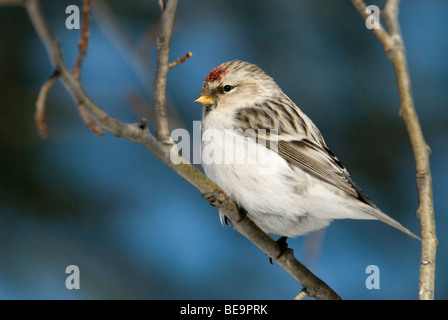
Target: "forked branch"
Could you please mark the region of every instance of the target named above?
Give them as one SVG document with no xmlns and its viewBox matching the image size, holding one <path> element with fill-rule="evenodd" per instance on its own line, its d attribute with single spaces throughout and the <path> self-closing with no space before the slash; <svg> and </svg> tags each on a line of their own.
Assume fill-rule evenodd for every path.
<svg viewBox="0 0 448 320">
<path fill-rule="evenodd" d="M 435 226 L 433 201 L 432 184 L 429 161 L 430 149 L 426 143 L 423 134 L 414 105 L 412 93 L 411 83 L 403 41 L 398 19 L 399 7 L 399 0 L 387 0 L 381 12 L 381 16 L 385 23 L 387 30 L 385 30 L 381 24 L 378 29 L 371 29 L 374 34 L 382 44 L 385 50 L 386 55 L 392 62 L 395 72 L 398 89 L 400 103 L 399 114 L 403 117 L 411 143 L 414 155 L 416 170 L 416 181 L 419 203 L 416 214 L 420 221 L 422 245 L 420 266 L 419 299 L 425 300 L 434 299 L 435 271 L 437 240 Z M 351 0 L 354 6 L 365 20 L 369 14 L 366 10 L 366 6 L 363 0 Z"/>
</svg>

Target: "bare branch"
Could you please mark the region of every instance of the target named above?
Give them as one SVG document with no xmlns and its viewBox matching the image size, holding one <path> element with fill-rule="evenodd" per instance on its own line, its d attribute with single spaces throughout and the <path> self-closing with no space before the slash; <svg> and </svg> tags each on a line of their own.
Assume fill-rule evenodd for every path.
<svg viewBox="0 0 448 320">
<path fill-rule="evenodd" d="M 62 55 L 59 44 L 50 29 L 41 9 L 39 1 L 35 0 L 29 0 L 25 2 L 25 6 L 31 21 L 38 35 L 45 46 L 49 55 L 50 59 L 55 65 L 55 69 L 60 72 L 60 77 L 67 89 L 72 95 L 77 104 L 83 104 L 91 119 L 98 123 L 101 128 L 123 138 L 124 134 L 128 140 L 141 142 L 145 147 L 156 150 L 160 150 L 160 145 L 148 132 L 144 132 L 137 126 L 123 124 L 115 119 L 111 118 L 93 102 L 92 102 L 83 89 L 80 82 L 74 76 L 67 67 Z"/>
<path fill-rule="evenodd" d="M 170 0 L 163 9 L 161 21 L 161 28 L 160 35 L 157 41 L 158 54 L 157 61 L 156 78 L 154 88 L 154 106 L 156 121 L 156 126 L 155 131 L 157 139 L 163 143 L 168 144 L 172 143 L 169 136 L 169 132 L 168 119 L 166 109 L 166 83 L 169 70 L 169 54 L 170 42 L 176 8 L 177 4 L 177 0 Z"/>
<path fill-rule="evenodd" d="M 411 84 L 403 42 L 398 20 L 399 4 L 399 0 L 387 0 L 381 14 L 389 31 L 382 29 L 372 29 L 373 32 L 384 46 L 386 55 L 392 62 L 395 72 L 397 82 L 400 104 L 399 114 L 403 117 L 413 149 L 416 167 L 416 182 L 418 194 L 419 204 L 416 214 L 420 221 L 422 245 L 420 268 L 419 299 L 425 300 L 430 299 L 434 299 L 435 269 L 436 249 L 438 243 L 436 235 L 432 191 L 432 182 L 430 170 L 429 159 L 430 149 L 426 143 L 414 105 Z M 362 17 L 366 20 L 365 5 L 362 0 L 352 0 L 353 5 L 357 8 Z"/>
</svg>

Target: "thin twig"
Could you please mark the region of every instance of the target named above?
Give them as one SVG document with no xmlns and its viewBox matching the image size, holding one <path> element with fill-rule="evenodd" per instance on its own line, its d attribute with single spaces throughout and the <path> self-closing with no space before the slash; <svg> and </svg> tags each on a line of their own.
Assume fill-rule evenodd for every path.
<svg viewBox="0 0 448 320">
<path fill-rule="evenodd" d="M 418 194 L 419 205 L 416 213 L 421 225 L 421 233 L 422 245 L 420 266 L 419 299 L 423 300 L 434 299 L 435 273 L 436 251 L 438 242 L 436 236 L 432 190 L 432 183 L 429 160 L 430 149 L 426 143 L 414 105 L 411 84 L 405 51 L 399 24 L 398 20 L 399 4 L 399 0 L 387 0 L 384 6 L 381 14 L 387 27 L 387 31 L 382 28 L 378 29 L 372 29 L 373 32 L 384 46 L 386 55 L 392 62 L 395 72 L 399 96 L 400 104 L 399 114 L 403 117 L 411 143 L 414 154 L 416 169 L 416 176 L 415 176 Z M 362 0 L 352 0 L 355 7 L 364 19 L 366 18 L 365 5 Z"/>
<path fill-rule="evenodd" d="M 73 67 L 72 72 L 76 80 L 80 80 L 80 76 L 82 63 L 85 58 L 89 45 L 89 36 L 90 16 L 91 0 L 85 0 L 84 5 L 82 10 L 83 14 L 83 20 L 81 28 L 81 33 L 80 38 L 78 44 L 78 53 Z M 104 134 L 98 126 L 91 121 L 88 112 L 87 112 L 83 103 L 78 103 L 78 111 L 81 118 L 89 129 L 96 134 L 102 137 Z"/>
<path fill-rule="evenodd" d="M 400 26 L 399 27 L 398 16 L 398 10 L 399 0 L 390 1 L 390 0 L 384 4 L 382 11 L 381 9 L 381 16 L 387 28 L 388 33 L 393 37 L 393 35 L 401 35 Z"/>
<path fill-rule="evenodd" d="M 169 64 L 169 68 L 171 69 L 181 64 L 187 60 L 191 57 L 192 57 L 192 54 L 189 50 L 185 55 L 170 63 Z"/>
<path fill-rule="evenodd" d="M 47 127 L 45 117 L 45 111 L 46 101 L 48 93 L 51 88 L 55 83 L 60 76 L 60 73 L 56 70 L 42 86 L 39 92 L 36 102 L 35 107 L 36 107 L 35 114 L 35 122 L 37 130 L 40 136 L 45 139 L 49 137 L 50 133 Z"/>
<path fill-rule="evenodd" d="M 81 28 L 81 34 L 78 45 L 79 49 L 72 71 L 76 79 L 80 78 L 81 65 L 86 55 L 88 48 L 89 33 L 90 17 L 90 8 L 91 0 L 85 0 L 85 2 L 82 10 L 83 14 L 83 20 Z"/>
<path fill-rule="evenodd" d="M 173 143 L 167 143 L 165 134 L 163 126 L 167 122 L 163 112 L 158 114 L 157 119 L 159 123 L 158 136 L 157 140 L 148 130 L 144 120 L 139 124 L 125 124 L 111 117 L 94 103 L 87 95 L 83 89 L 80 80 L 75 78 L 73 74 L 69 71 L 64 60 L 58 43 L 50 29 L 42 11 L 38 0 L 26 0 L 25 6 L 31 21 L 39 37 L 46 48 L 50 58 L 56 69 L 60 71 L 60 76 L 64 84 L 78 105 L 82 104 L 82 108 L 100 128 L 117 136 L 142 145 L 179 175 L 196 188 L 202 195 L 206 195 L 210 202 L 217 206 L 234 224 L 235 229 L 245 236 L 295 278 L 306 290 L 309 296 L 318 299 L 341 299 L 338 295 L 327 285 L 296 260 L 291 249 L 287 249 L 283 254 L 276 242 L 259 228 L 255 223 L 246 216 L 241 215 L 238 208 L 228 195 L 215 183 L 209 179 L 190 163 L 179 156 L 177 146 Z M 164 57 L 158 59 L 156 82 L 156 87 L 161 99 L 158 103 L 161 109 L 165 108 L 164 102 L 167 74 L 169 70 L 168 49 L 175 9 L 177 1 L 170 0 L 162 14 L 162 29 L 159 41 L 159 49 Z"/>
<path fill-rule="evenodd" d="M 154 107 L 156 122 L 156 129 L 155 127 L 156 138 L 164 144 L 171 144 L 172 142 L 169 135 L 169 130 L 167 113 L 166 108 L 166 83 L 169 70 L 169 53 L 171 36 L 177 4 L 177 0 L 170 0 L 163 9 L 161 20 L 161 28 L 160 35 L 157 41 L 158 54 L 157 59 L 157 65 L 154 89 Z"/>
</svg>

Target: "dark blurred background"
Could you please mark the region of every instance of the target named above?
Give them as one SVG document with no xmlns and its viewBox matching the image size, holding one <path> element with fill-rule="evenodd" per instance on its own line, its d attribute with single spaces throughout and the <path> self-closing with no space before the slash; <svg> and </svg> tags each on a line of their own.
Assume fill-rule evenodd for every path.
<svg viewBox="0 0 448 320">
<path fill-rule="evenodd" d="M 59 81 L 51 90 L 47 104 L 47 122 L 52 135 L 47 141 L 40 138 L 34 126 L 34 105 L 40 87 L 52 73 L 52 66 L 22 7 L 0 7 L 0 299 L 292 299 L 302 287 L 277 265 L 270 265 L 267 257 L 252 244 L 232 229 L 220 225 L 217 212 L 196 190 L 140 146 L 108 134 L 100 138 L 85 127 L 70 96 Z M 363 21 L 349 1 L 322 0 L 318 1 L 249 1 L 179 1 L 171 48 L 171 61 L 191 50 L 194 56 L 169 74 L 168 90 L 172 128 L 183 127 L 192 133 L 193 121 L 201 120 L 201 106 L 194 103 L 207 73 L 218 64 L 236 58 L 259 64 L 319 127 L 329 146 L 350 171 L 353 178 L 382 210 L 419 234 L 419 224 L 414 214 L 418 204 L 414 178 L 415 170 L 412 151 L 403 121 L 398 115 L 399 104 L 393 69 L 377 39 L 366 29 Z M 381 223 L 368 221 L 336 221 L 322 233 L 288 241 L 298 257 L 345 299 L 416 299 L 418 294 L 420 243 Z M 90 45 L 82 70 L 83 85 L 90 97 L 112 116 L 126 122 L 138 122 L 142 115 L 151 119 L 151 103 L 159 9 L 156 1 L 94 1 Z M 439 246 L 437 255 L 436 298 L 447 299 L 447 228 L 448 90 L 447 1 L 408 1 L 401 2 L 399 15 L 406 48 L 416 107 L 426 139 L 432 150 L 431 165 Z M 67 63 L 71 66 L 76 56 L 80 31 L 65 28 L 65 8 L 72 4 L 82 7 L 82 1 L 43 0 L 42 4 L 53 31 L 60 41 Z M 80 270 L 80 290 L 68 290 L 65 286 L 67 265 L 77 265 Z M 380 290 L 368 290 L 365 285 L 367 265 L 377 265 L 380 270 Z"/>
</svg>

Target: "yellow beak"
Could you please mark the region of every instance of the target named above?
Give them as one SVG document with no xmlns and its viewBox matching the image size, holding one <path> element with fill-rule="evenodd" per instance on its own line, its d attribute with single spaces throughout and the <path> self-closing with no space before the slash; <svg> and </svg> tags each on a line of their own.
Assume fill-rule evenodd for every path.
<svg viewBox="0 0 448 320">
<path fill-rule="evenodd" d="M 200 97 L 193 101 L 196 102 L 203 104 L 212 104 L 214 102 L 214 98 L 209 96 L 201 95 Z"/>
</svg>

